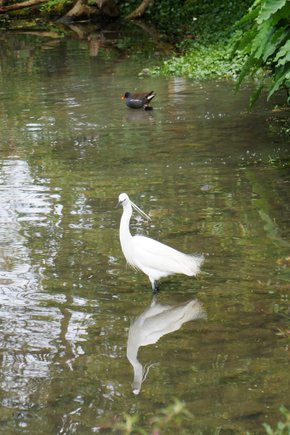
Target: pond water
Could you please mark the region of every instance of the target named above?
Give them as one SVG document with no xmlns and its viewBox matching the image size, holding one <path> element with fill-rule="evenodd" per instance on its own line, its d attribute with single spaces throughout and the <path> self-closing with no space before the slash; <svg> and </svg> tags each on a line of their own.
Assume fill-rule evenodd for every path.
<svg viewBox="0 0 290 435">
<path fill-rule="evenodd" d="M 0 377 L 0 432 L 7 435 L 21 433 L 41 434 L 110 433 L 125 415 L 139 415 L 139 423 L 149 434 L 150 420 L 177 399 L 184 402 L 191 416 L 184 416 L 180 433 L 256 433 L 262 431 L 262 422 L 277 423 L 281 403 L 289 407 L 289 238 L 289 144 L 286 137 L 279 134 L 271 120 L 286 114 L 273 111 L 274 100 L 268 106 L 262 98 L 251 114 L 246 110 L 252 88 L 250 84 L 235 94 L 232 83 L 226 81 L 199 83 L 178 78 L 168 79 L 138 75 L 143 69 L 159 61 L 160 49 L 151 41 L 140 50 L 140 39 L 111 31 L 93 39 L 53 38 L 30 34 L 1 34 L 0 141 L 1 152 L 0 193 L 1 202 L 0 289 L 1 372 Z M 118 228 L 122 210 L 115 207 L 120 192 L 126 192 L 153 219 L 149 222 L 134 214 L 131 224 L 132 233 L 142 232 L 188 253 L 195 252 L 205 254 L 204 271 L 196 278 L 178 275 L 162 279 L 157 299 L 152 301 L 151 286 L 146 276 L 127 267 L 119 243 Z M 155 90 L 154 111 L 129 110 L 120 98 L 125 91 Z M 155 334 L 156 342 L 146 345 L 145 334 Z"/>
</svg>

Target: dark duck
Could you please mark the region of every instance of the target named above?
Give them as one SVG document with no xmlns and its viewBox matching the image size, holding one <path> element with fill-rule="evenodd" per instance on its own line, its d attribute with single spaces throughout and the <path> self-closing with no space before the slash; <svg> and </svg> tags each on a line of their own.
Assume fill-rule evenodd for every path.
<svg viewBox="0 0 290 435">
<path fill-rule="evenodd" d="M 151 100 L 157 95 L 152 90 L 151 92 L 139 93 L 135 93 L 125 92 L 124 96 L 121 98 L 125 100 L 126 104 L 129 108 L 138 109 L 150 110 L 154 109 L 150 105 Z"/>
</svg>

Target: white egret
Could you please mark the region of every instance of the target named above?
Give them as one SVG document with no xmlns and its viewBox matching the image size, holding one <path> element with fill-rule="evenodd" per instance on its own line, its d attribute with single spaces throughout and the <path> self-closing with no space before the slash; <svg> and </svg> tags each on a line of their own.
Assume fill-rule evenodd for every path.
<svg viewBox="0 0 290 435">
<path fill-rule="evenodd" d="M 151 305 L 141 314 L 136 318 L 132 322 L 129 330 L 127 344 L 127 357 L 133 368 L 134 374 L 134 380 L 132 385 L 134 394 L 139 394 L 141 390 L 141 386 L 153 364 L 144 367 L 137 357 L 138 351 L 140 347 L 150 345 L 156 343 L 162 336 L 178 330 L 186 322 L 206 317 L 205 312 L 200 302 L 196 300 L 191 300 L 181 304 L 172 306 L 158 304 L 156 300 L 156 296 L 154 296 Z"/>
<path fill-rule="evenodd" d="M 196 276 L 199 272 L 204 259 L 202 255 L 195 255 L 185 254 L 177 250 L 155 240 L 147 237 L 138 235 L 132 236 L 130 232 L 130 219 L 132 215 L 132 207 L 143 216 L 149 219 L 151 218 L 132 202 L 126 193 L 120 193 L 118 204 L 123 206 L 123 213 L 121 218 L 119 234 L 122 251 L 127 261 L 133 268 L 141 270 L 148 276 L 152 286 L 153 294 L 158 291 L 157 282 L 160 278 L 168 276 L 173 274 L 180 273 L 190 276 Z"/>
</svg>

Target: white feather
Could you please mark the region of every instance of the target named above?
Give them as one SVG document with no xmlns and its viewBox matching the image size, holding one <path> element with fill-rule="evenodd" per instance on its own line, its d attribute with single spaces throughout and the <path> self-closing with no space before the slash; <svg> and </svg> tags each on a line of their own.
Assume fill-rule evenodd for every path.
<svg viewBox="0 0 290 435">
<path fill-rule="evenodd" d="M 129 226 L 133 207 L 142 215 L 150 219 L 142 210 L 131 201 L 126 193 L 119 194 L 119 202 L 123 207 L 123 213 L 121 218 L 119 235 L 123 253 L 127 261 L 131 266 L 144 272 L 149 278 L 152 285 L 153 291 L 156 291 L 156 281 L 163 277 L 173 274 L 180 273 L 190 276 L 195 276 L 199 273 L 203 260 L 203 255 L 193 255 L 185 254 L 177 250 L 155 240 L 147 237 L 136 235 L 132 237 Z"/>
</svg>

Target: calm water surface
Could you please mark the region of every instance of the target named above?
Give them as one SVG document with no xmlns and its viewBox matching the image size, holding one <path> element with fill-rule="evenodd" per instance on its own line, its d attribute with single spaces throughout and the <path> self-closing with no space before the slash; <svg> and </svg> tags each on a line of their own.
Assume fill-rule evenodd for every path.
<svg viewBox="0 0 290 435">
<path fill-rule="evenodd" d="M 235 95 L 231 82 L 197 83 L 180 79 L 139 78 L 139 71 L 157 61 L 158 49 L 140 54 L 122 49 L 121 39 L 111 33 L 93 46 L 89 42 L 28 36 L 1 34 L 0 141 L 1 152 L 0 193 L 0 332 L 1 362 L 0 385 L 0 432 L 8 435 L 17 433 L 40 434 L 60 434 L 109 433 L 124 414 L 139 414 L 141 423 L 149 433 L 148 421 L 176 398 L 185 402 L 193 417 L 185 419 L 182 433 L 258 433 L 264 421 L 273 424 L 280 416 L 278 409 L 281 404 L 289 406 L 289 327 L 289 143 L 274 127 L 270 119 L 286 114 L 272 112 L 273 106 L 260 102 L 252 113 L 247 112 L 250 87 Z M 203 252 L 206 258 L 202 274 L 196 279 L 178 275 L 163 280 L 157 300 L 153 301 L 147 276 L 127 268 L 119 245 L 118 230 L 121 211 L 115 207 L 119 193 L 124 191 L 153 218 L 151 223 L 135 215 L 131 227 L 133 232 L 142 232 L 186 252 Z M 152 90 L 158 94 L 153 103 L 155 110 L 149 112 L 128 110 L 119 98 L 127 90 Z M 145 334 L 154 334 L 158 342 L 146 345 Z"/>
</svg>

